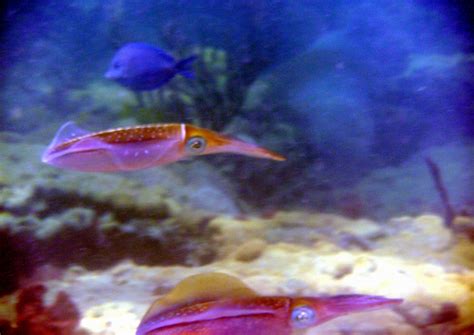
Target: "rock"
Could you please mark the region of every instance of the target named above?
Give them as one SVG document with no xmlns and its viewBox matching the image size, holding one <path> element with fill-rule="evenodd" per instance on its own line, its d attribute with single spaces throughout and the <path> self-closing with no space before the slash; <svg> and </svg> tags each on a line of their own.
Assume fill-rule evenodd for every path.
<svg viewBox="0 0 474 335">
<path fill-rule="evenodd" d="M 454 218 L 453 223 L 453 230 L 457 232 L 461 233 L 468 237 L 472 240 L 474 240 L 474 216 L 463 215 L 459 215 Z"/>
<path fill-rule="evenodd" d="M 376 255 L 372 252 L 340 252 L 321 255 L 315 247 L 281 243 L 266 246 L 264 253 L 250 263 L 228 258 L 199 267 L 166 266 L 140 266 L 130 262 L 123 263 L 107 270 L 96 271 L 92 273 L 72 270 L 66 274 L 67 281 L 50 281 L 50 289 L 64 290 L 70 294 L 84 313 L 81 326 L 96 334 L 106 331 L 112 334 L 122 334 L 122 327 L 128 331 L 138 325 L 139 320 L 157 294 L 164 294 L 185 277 L 198 273 L 215 271 L 226 272 L 241 278 L 252 288 L 261 294 L 272 295 L 302 295 L 371 294 L 402 298 L 406 301 L 395 309 L 386 309 L 355 314 L 339 318 L 307 332 L 313 334 L 336 330 L 341 333 L 361 334 L 374 333 L 412 334 L 421 335 L 425 326 L 438 328 L 430 328 L 433 334 L 454 333 L 458 326 L 471 324 L 474 317 L 474 271 L 465 269 L 461 272 L 450 272 L 441 266 L 405 259 L 401 257 Z M 453 310 L 457 313 L 458 319 L 453 319 Z M 128 324 L 123 325 L 121 320 L 127 320 Z"/>
<path fill-rule="evenodd" d="M 452 204 L 455 208 L 460 209 L 469 204 L 474 197 L 474 189 L 471 184 L 474 179 L 474 172 L 472 168 L 472 158 L 474 154 L 474 145 L 453 142 L 423 150 L 416 153 L 398 166 L 381 168 L 370 173 L 359 181 L 352 189 L 353 193 L 358 194 L 366 208 L 365 212 L 375 218 L 380 219 L 404 215 L 418 215 L 422 212 L 434 212 L 442 214 L 444 212 L 439 195 L 436 191 L 431 177 L 424 161 L 424 157 L 430 157 L 438 164 Z M 340 193 L 347 192 L 341 189 Z"/>
<path fill-rule="evenodd" d="M 105 303 L 101 305 L 91 307 L 90 309 L 86 310 L 80 324 L 81 328 L 87 330 L 93 334 L 128 335 L 134 333 L 140 320 L 137 314 L 133 313 L 134 309 L 132 304 L 124 302 L 117 302 L 113 303 Z"/>
<path fill-rule="evenodd" d="M 53 297 L 56 291 L 66 291 L 83 315 L 81 325 L 93 334 L 133 332 L 141 317 L 153 299 L 169 290 L 185 277 L 201 272 L 220 271 L 236 275 L 261 294 L 278 295 L 328 295 L 362 293 L 404 298 L 406 302 L 398 308 L 357 314 L 335 320 L 322 330 L 335 329 L 341 333 L 363 334 L 369 332 L 419 334 L 427 326 L 433 334 L 452 333 L 459 326 L 469 330 L 474 318 L 474 300 L 473 245 L 468 236 L 446 229 L 441 218 L 433 215 L 395 218 L 382 222 L 365 219 L 351 219 L 332 214 L 311 213 L 306 211 L 277 211 L 265 217 L 216 214 L 211 203 L 222 200 L 215 208 L 233 212 L 238 209 L 230 186 L 210 171 L 191 173 L 194 169 L 201 170 L 203 163 L 184 164 L 176 169 L 161 169 L 131 174 L 83 174 L 49 168 L 30 158 L 39 156 L 42 147 L 17 143 L 6 149 L 7 155 L 2 167 L 5 176 L 0 187 L 0 233 L 10 247 L 5 252 L 15 256 L 6 264 L 39 265 L 49 262 L 66 271 L 64 275 L 44 277 Z M 212 199 L 201 203 L 205 210 L 195 210 L 187 204 L 201 201 L 193 188 L 210 182 L 216 181 L 214 190 L 203 192 Z M 451 318 L 454 310 L 459 317 L 457 321 Z M 8 282 L 10 291 L 17 284 Z M 455 225 L 465 225 L 457 219 Z"/>
<path fill-rule="evenodd" d="M 214 258 L 216 254 L 213 243 L 207 243 L 214 233 L 208 224 L 211 217 L 202 210 L 193 209 L 190 205 L 206 208 L 214 212 L 220 210 L 234 212 L 238 210 L 230 195 L 230 189 L 220 177 L 212 173 L 201 161 L 197 180 L 179 174 L 189 174 L 185 169 L 158 168 L 147 172 L 130 174 L 89 174 L 57 169 L 41 163 L 39 157 L 46 146 L 32 145 L 21 142 L 6 145 L 0 143 L 5 158 L 2 162 L 1 171 L 3 183 L 0 188 L 0 228 L 12 239 L 31 240 L 30 244 L 39 249 L 31 257 L 37 260 L 64 263 L 69 256 L 71 261 L 90 267 L 102 266 L 113 263 L 126 254 L 139 262 L 152 263 L 156 262 L 202 264 Z M 209 180 L 213 181 L 203 194 L 195 191 L 202 189 L 198 184 L 209 185 Z M 68 245 L 72 255 L 63 254 L 61 243 Z M 148 247 L 134 249 L 135 242 Z M 201 236 L 196 241 L 193 236 Z"/>
<path fill-rule="evenodd" d="M 441 218 L 433 215 L 424 215 L 416 218 L 406 217 L 397 218 L 388 221 L 386 227 L 390 232 L 381 245 L 381 249 L 391 254 L 398 254 L 410 259 L 426 260 L 433 259 L 439 260 L 444 258 L 444 264 L 453 264 L 454 253 L 446 253 L 446 250 L 450 249 L 455 243 L 453 232 L 445 227 Z"/>
<path fill-rule="evenodd" d="M 266 241 L 259 239 L 251 239 L 243 244 L 235 251 L 234 256 L 235 259 L 242 262 L 250 262 L 260 257 L 264 251 L 267 245 Z"/>
<path fill-rule="evenodd" d="M 10 210 L 18 212 L 31 212 L 32 206 L 37 211 L 48 211 L 47 206 L 44 201 L 65 207 L 64 201 L 69 208 L 73 202 L 100 203 L 106 207 L 114 207 L 122 211 L 134 212 L 139 211 L 150 213 L 163 217 L 169 215 L 168 210 L 180 210 L 180 207 L 189 207 L 216 212 L 225 212 L 229 214 L 236 214 L 240 212 L 239 207 L 234 199 L 232 187 L 219 173 L 202 162 L 193 162 L 191 167 L 177 164 L 172 167 L 166 167 L 153 169 L 126 174 L 88 174 L 58 169 L 42 164 L 39 158 L 46 146 L 33 145 L 22 143 L 5 145 L 0 143 L 1 150 L 8 159 L 2 161 L 1 174 L 5 180 L 8 187 L 0 189 L 0 202 Z M 189 174 L 190 168 L 195 173 Z M 54 136 L 54 129 L 50 135 Z"/>
<path fill-rule="evenodd" d="M 374 241 L 386 235 L 385 228 L 376 222 L 364 219 L 352 220 L 344 218 L 340 216 L 329 214 L 312 214 L 305 212 L 277 212 L 273 218 L 267 220 L 267 224 L 276 226 L 267 232 L 268 241 L 281 241 L 311 244 L 318 242 L 330 242 L 346 249 L 350 248 L 367 249 L 372 249 Z"/>
<path fill-rule="evenodd" d="M 216 234 L 214 235 L 213 240 L 216 244 L 220 245 L 221 249 L 220 253 L 222 257 L 229 254 L 245 242 L 251 239 L 257 239 L 262 237 L 265 229 L 264 224 L 261 220 L 255 218 L 247 220 L 239 220 L 224 216 L 219 216 L 211 220 L 209 224 L 211 228 L 216 230 Z"/>
</svg>

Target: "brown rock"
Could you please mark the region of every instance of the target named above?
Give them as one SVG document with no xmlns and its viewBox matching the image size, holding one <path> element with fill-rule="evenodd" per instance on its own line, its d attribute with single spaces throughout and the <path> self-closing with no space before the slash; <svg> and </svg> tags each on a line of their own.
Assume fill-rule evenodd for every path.
<svg viewBox="0 0 474 335">
<path fill-rule="evenodd" d="M 260 257 L 266 248 L 267 244 L 264 240 L 260 239 L 253 239 L 246 242 L 239 247 L 237 249 L 234 254 L 234 258 L 239 261 L 244 262 L 250 262 Z"/>
</svg>

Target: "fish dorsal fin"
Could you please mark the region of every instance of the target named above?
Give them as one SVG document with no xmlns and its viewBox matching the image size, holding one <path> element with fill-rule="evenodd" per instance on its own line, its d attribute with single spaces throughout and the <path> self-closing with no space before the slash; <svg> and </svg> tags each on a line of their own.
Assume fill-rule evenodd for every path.
<svg viewBox="0 0 474 335">
<path fill-rule="evenodd" d="M 148 318 L 170 308 L 176 308 L 183 305 L 200 302 L 211 301 L 219 299 L 248 298 L 257 296 L 256 292 L 249 288 L 239 278 L 222 273 L 205 273 L 188 277 L 183 280 L 171 291 L 168 294 L 154 302 L 145 315 L 144 319 Z"/>
<path fill-rule="evenodd" d="M 50 145 L 50 148 L 54 147 L 62 143 L 64 143 L 72 139 L 92 133 L 77 126 L 74 121 L 70 121 L 62 125 L 56 133 L 54 138 Z"/>
</svg>

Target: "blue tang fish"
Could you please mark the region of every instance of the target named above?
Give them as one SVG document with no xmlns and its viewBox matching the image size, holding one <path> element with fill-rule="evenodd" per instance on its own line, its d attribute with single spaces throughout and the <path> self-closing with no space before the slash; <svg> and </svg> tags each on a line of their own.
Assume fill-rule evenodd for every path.
<svg viewBox="0 0 474 335">
<path fill-rule="evenodd" d="M 125 45 L 117 51 L 112 60 L 109 68 L 105 75 L 106 78 L 113 80 L 130 89 L 136 91 L 145 91 L 155 89 L 165 84 L 177 74 L 182 75 L 187 78 L 193 78 L 193 74 L 191 64 L 198 57 L 194 55 L 176 62 L 173 56 L 172 56 L 161 49 L 146 43 L 136 42 Z"/>
</svg>

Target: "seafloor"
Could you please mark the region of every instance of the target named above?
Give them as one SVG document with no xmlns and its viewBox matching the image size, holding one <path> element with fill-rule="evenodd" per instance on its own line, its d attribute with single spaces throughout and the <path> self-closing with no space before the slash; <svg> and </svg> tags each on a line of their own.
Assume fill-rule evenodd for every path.
<svg viewBox="0 0 474 335">
<path fill-rule="evenodd" d="M 292 211 L 277 211 L 264 217 L 216 214 L 210 207 L 194 211 L 181 203 L 199 204 L 199 198 L 192 198 L 199 185 L 199 176 L 190 186 L 176 170 L 161 169 L 151 177 L 146 174 L 82 174 L 58 170 L 42 165 L 37 158 L 44 146 L 23 143 L 5 134 L 1 150 L 4 155 L 0 169 L 0 252 L 10 260 L 3 262 L 2 290 L 9 295 L 0 300 L 0 317 L 15 327 L 14 291 L 39 283 L 46 285 L 45 305 L 51 304 L 60 291 L 65 291 L 80 313 L 78 324 L 85 334 L 119 335 L 133 334 L 141 317 L 152 301 L 172 288 L 178 281 L 192 274 L 211 271 L 221 271 L 237 276 L 261 294 L 274 295 L 329 295 L 353 293 L 372 294 L 405 299 L 401 306 L 345 316 L 309 330 L 306 334 L 472 334 L 474 326 L 474 243 L 460 226 L 472 224 L 472 217 L 459 217 L 455 220 L 456 230 L 446 228 L 441 217 L 429 213 L 415 217 L 399 217 L 378 222 L 365 219 L 348 219 L 337 215 Z M 217 211 L 237 212 L 236 205 L 223 195 L 225 182 L 215 178 L 219 188 L 203 187 L 204 197 L 215 199 Z M 201 185 L 213 185 L 206 174 Z M 59 330 L 47 334 L 74 334 Z"/>
</svg>

